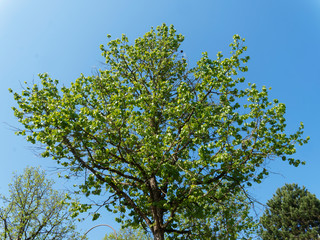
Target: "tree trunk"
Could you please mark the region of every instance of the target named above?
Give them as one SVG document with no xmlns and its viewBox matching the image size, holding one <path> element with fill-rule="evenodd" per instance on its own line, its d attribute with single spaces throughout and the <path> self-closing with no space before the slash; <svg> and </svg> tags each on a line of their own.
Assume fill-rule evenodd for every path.
<svg viewBox="0 0 320 240">
<path fill-rule="evenodd" d="M 164 231 L 161 229 L 156 230 L 153 234 L 154 238 L 154 240 L 164 240 Z"/>
<path fill-rule="evenodd" d="M 151 209 L 153 215 L 154 221 L 154 226 L 152 227 L 153 237 L 154 235 L 154 240 L 164 240 L 164 229 L 162 228 L 163 222 L 163 209 L 162 209 L 157 206 L 152 206 Z M 152 202 L 155 203 L 160 202 L 158 201 L 162 200 L 160 188 L 159 190 L 155 176 L 150 179 L 150 183 L 151 191 L 150 193 Z"/>
</svg>

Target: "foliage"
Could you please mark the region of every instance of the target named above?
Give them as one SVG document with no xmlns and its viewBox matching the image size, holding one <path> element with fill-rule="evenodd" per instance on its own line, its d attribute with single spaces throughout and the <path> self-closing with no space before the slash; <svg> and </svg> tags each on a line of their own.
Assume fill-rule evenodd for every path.
<svg viewBox="0 0 320 240">
<path fill-rule="evenodd" d="M 14 175 L 13 182 L 9 185 L 10 193 L 10 197 L 1 196 L 1 198 L 5 207 L 0 209 L 0 233 L 1 239 L 8 240 L 25 240 L 34 239 L 38 240 L 61 239 L 80 239 L 80 235 L 75 230 L 75 226 L 70 216 L 71 214 L 68 210 L 68 205 L 66 205 L 66 201 L 69 197 L 62 193 L 60 193 L 52 188 L 53 182 L 46 179 L 44 171 L 37 168 L 28 167 L 30 168 L 26 168 L 23 175 Z"/>
<path fill-rule="evenodd" d="M 238 194 L 240 195 L 234 196 L 223 203 L 220 202 L 214 219 L 199 219 L 196 217 L 192 217 L 185 223 L 190 224 L 191 221 L 193 226 L 193 231 L 188 233 L 185 237 L 188 239 L 205 239 L 218 240 L 241 239 L 249 240 L 250 239 L 254 239 L 256 232 L 257 225 L 255 220 L 249 214 L 251 209 L 250 204 L 243 194 Z M 149 235 L 141 228 L 135 229 L 131 227 L 123 227 L 117 234 L 118 240 L 144 240 L 151 239 Z M 111 240 L 116 239 L 114 234 L 111 233 L 105 236 L 104 240 Z M 190 206 L 188 210 L 192 210 L 192 206 Z M 182 226 L 185 222 L 181 221 Z M 177 233 L 173 238 L 177 237 Z"/>
<path fill-rule="evenodd" d="M 251 204 L 243 193 L 238 194 L 238 195 L 230 197 L 227 201 L 217 203 L 216 211 L 217 211 L 213 218 L 202 219 L 198 219 L 194 217 L 190 219 L 193 223 L 193 231 L 187 234 L 188 239 L 202 239 L 221 240 L 240 239 L 247 240 L 251 239 L 255 239 L 256 232 L 257 228 L 257 224 L 254 218 L 250 216 Z"/>
<path fill-rule="evenodd" d="M 134 44 L 129 44 L 127 36 L 109 42 L 107 48 L 101 46 L 102 54 L 105 58 L 107 69 L 100 71 L 98 76 L 82 76 L 68 87 L 58 87 L 58 80 L 53 80 L 46 74 L 40 74 L 41 85 L 28 86 L 20 93 L 14 93 L 14 98 L 20 107 L 12 109 L 24 128 L 17 134 L 26 136 L 27 141 L 44 145 L 43 157 L 51 157 L 75 175 L 83 174 L 85 183 L 79 189 L 88 196 L 110 192 L 110 199 L 105 201 L 104 205 L 108 210 L 122 213 L 117 220 L 133 227 L 140 225 L 150 228 L 156 239 L 163 239 L 165 235 L 183 238 L 194 231 L 194 218 L 205 221 L 215 218 L 220 209 L 219 203 L 224 203 L 238 194 L 242 188 L 254 182 L 260 182 L 269 172 L 262 167 L 266 159 L 279 157 L 297 167 L 301 161 L 286 156 L 296 153 L 295 145 L 308 142 L 301 138 L 303 125 L 292 135 L 286 135 L 285 105 L 275 100 L 269 102 L 267 89 L 258 90 L 255 84 L 250 84 L 246 89 L 242 84 L 245 79 L 241 75 L 248 70 L 246 64 L 250 57 L 241 57 L 246 50 L 242 39 L 236 34 L 231 45 L 231 55 L 228 59 L 219 52 L 216 60 L 211 60 L 205 52 L 196 66 L 190 69 L 179 48 L 185 38 L 172 27 L 163 25 L 135 40 Z M 90 205 L 83 204 L 74 206 L 75 211 L 81 212 L 90 209 Z M 99 218 L 99 213 L 95 213 L 94 219 Z"/>
<path fill-rule="evenodd" d="M 141 229 L 134 229 L 130 227 L 126 227 L 128 228 L 121 228 L 117 233 L 117 238 L 116 238 L 114 233 L 107 234 L 104 238 L 103 240 L 147 240 L 151 239 L 145 231 Z"/>
<path fill-rule="evenodd" d="M 267 203 L 268 206 L 260 220 L 261 224 L 260 234 L 263 240 L 274 239 L 304 239 L 308 240 L 313 239 L 319 239 L 320 229 L 320 201 L 315 195 L 310 193 L 305 187 L 300 188 L 297 184 L 286 184 L 286 185 L 278 189 L 271 199 Z"/>
</svg>

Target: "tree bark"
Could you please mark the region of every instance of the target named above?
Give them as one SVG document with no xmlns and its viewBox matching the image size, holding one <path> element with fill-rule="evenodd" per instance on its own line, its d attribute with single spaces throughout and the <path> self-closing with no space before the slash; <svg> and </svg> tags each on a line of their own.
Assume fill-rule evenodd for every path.
<svg viewBox="0 0 320 240">
<path fill-rule="evenodd" d="M 154 236 L 154 240 L 164 240 L 163 218 L 163 209 L 162 209 L 158 206 L 152 206 L 151 208 L 152 214 L 153 212 L 154 224 L 152 230 Z M 159 190 L 158 185 L 155 176 L 151 178 L 149 184 L 150 184 L 151 192 L 150 194 L 153 202 L 155 203 L 160 201 L 161 200 L 162 200 L 160 188 Z"/>
<path fill-rule="evenodd" d="M 164 240 L 164 233 L 163 229 L 156 229 L 153 234 L 154 236 L 154 240 Z"/>
</svg>

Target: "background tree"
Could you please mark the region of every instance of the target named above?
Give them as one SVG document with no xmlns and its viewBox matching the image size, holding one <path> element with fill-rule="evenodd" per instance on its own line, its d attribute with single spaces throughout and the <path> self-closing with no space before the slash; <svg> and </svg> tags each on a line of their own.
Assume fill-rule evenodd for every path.
<svg viewBox="0 0 320 240">
<path fill-rule="evenodd" d="M 6 240 L 28 240 L 35 239 L 39 240 L 68 239 L 72 240 L 76 239 L 80 239 L 80 235 L 76 231 L 76 227 L 73 220 L 70 218 L 71 213 L 65 201 L 69 198 L 65 194 L 57 191 L 52 188 L 53 182 L 45 179 L 45 173 L 38 168 L 27 167 L 22 175 L 14 175 L 13 182 L 9 185 L 10 197 L 1 196 L 4 207 L 0 208 L 0 238 Z"/>
<path fill-rule="evenodd" d="M 193 221 L 194 225 L 193 227 L 193 231 L 188 234 L 189 239 L 206 239 L 217 240 L 244 239 L 248 240 L 251 239 L 255 239 L 257 227 L 257 222 L 250 214 L 252 207 L 251 203 L 243 193 L 241 193 L 231 197 L 225 202 L 220 202 L 216 204 L 217 211 L 216 215 L 212 218 L 202 219 L 198 219 L 196 216 L 189 220 Z"/>
<path fill-rule="evenodd" d="M 133 229 L 132 227 L 129 227 L 125 228 L 121 228 L 117 233 L 117 238 L 116 238 L 114 233 L 107 234 L 104 238 L 103 240 L 149 240 L 152 238 L 142 229 Z"/>
<path fill-rule="evenodd" d="M 155 239 L 164 240 L 164 235 L 178 239 L 178 234 L 183 238 L 194 231 L 194 218 L 205 221 L 215 218 L 220 210 L 220 204 L 237 195 L 244 187 L 252 182 L 260 182 L 268 172 L 262 165 L 270 157 L 279 157 L 298 167 L 301 161 L 286 157 L 295 153 L 295 145 L 308 142 L 301 138 L 303 125 L 292 135 L 285 134 L 285 105 L 275 100 L 269 101 L 266 87 L 259 91 L 254 83 L 245 88 L 241 83 L 245 81 L 241 73 L 247 71 L 245 64 L 250 58 L 242 55 L 246 48 L 243 44 L 244 40 L 235 34 L 231 49 L 231 57 L 225 58 L 219 52 L 216 60 L 211 60 L 205 52 L 194 68 L 190 68 L 178 49 L 185 38 L 172 27 L 164 25 L 152 30 L 131 44 L 125 35 L 120 39 L 110 41 L 107 48 L 101 45 L 102 53 L 106 60 L 107 70 L 100 70 L 99 76 L 80 77 L 69 87 L 58 87 L 58 80 L 53 80 L 46 74 L 40 74 L 41 85 L 28 86 L 19 94 L 14 92 L 14 97 L 20 107 L 14 109 L 15 115 L 24 127 L 18 134 L 27 136 L 27 141 L 44 145 L 43 157 L 51 157 L 70 171 L 70 175 L 84 176 L 85 182 L 79 189 L 88 196 L 109 192 L 111 196 L 102 203 L 108 210 L 122 213 L 118 221 L 123 222 L 128 226 L 138 226 L 149 227 Z M 90 204 L 74 205 L 75 210 L 81 212 L 90 209 Z M 100 213 L 95 213 L 94 220 Z"/>
<path fill-rule="evenodd" d="M 271 199 L 267 203 L 268 206 L 260 220 L 261 224 L 260 235 L 264 240 L 273 239 L 298 239 L 302 240 L 319 239 L 320 233 L 320 201 L 315 195 L 310 193 L 305 187 L 300 188 L 297 184 L 286 184 L 286 185 L 278 189 Z"/>
</svg>

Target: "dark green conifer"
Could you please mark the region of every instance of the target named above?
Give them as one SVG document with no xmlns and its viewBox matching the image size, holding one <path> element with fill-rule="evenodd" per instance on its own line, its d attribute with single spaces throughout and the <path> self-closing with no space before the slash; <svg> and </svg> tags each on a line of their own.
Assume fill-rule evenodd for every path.
<svg viewBox="0 0 320 240">
<path fill-rule="evenodd" d="M 310 193 L 305 187 L 300 188 L 297 184 L 286 184 L 286 185 L 278 189 L 272 198 L 267 203 L 268 208 L 265 211 L 263 215 L 260 219 L 261 226 L 260 231 L 260 235 L 263 240 L 269 240 L 296 239 L 303 240 L 320 239 L 320 201 L 315 195 Z"/>
</svg>

